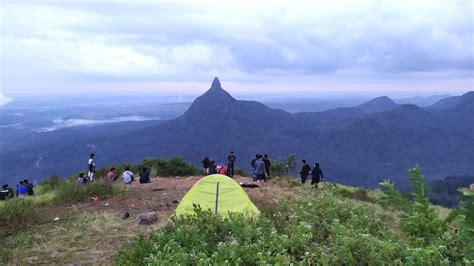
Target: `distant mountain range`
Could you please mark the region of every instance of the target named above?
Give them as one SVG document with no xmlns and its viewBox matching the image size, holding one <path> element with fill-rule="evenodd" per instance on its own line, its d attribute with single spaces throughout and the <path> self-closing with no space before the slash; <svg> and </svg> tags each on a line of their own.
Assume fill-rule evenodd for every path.
<svg viewBox="0 0 474 266">
<path fill-rule="evenodd" d="M 309 112 L 292 114 L 282 110 L 272 109 L 258 102 L 237 100 L 224 90 L 216 77 L 208 91 L 196 99 L 184 114 L 176 119 L 131 130 L 129 125 L 122 135 L 120 127 L 114 126 L 114 134 L 108 134 L 99 129 L 96 137 L 64 141 L 58 130 L 54 138 L 38 147 L 23 150 L 9 151 L 8 156 L 0 160 L 2 178 L 45 178 L 44 174 L 69 175 L 85 169 L 88 153 L 94 151 L 97 155 L 97 161 L 100 166 L 123 162 L 136 162 L 151 156 L 167 157 L 177 155 L 198 165 L 203 155 L 207 154 L 218 162 L 224 162 L 230 149 L 237 153 L 237 166 L 249 171 L 250 161 L 256 153 L 268 153 L 271 158 L 295 153 L 299 159 L 307 159 L 310 163 L 320 162 L 328 181 L 371 187 L 375 186 L 383 179 L 389 178 L 403 183 L 407 168 L 420 163 L 428 179 L 437 179 L 452 175 L 466 175 L 474 173 L 474 92 L 469 92 L 459 97 L 459 101 L 446 108 L 435 108 L 440 102 L 426 108 L 410 105 L 399 105 L 387 97 L 379 97 L 357 107 L 339 108 L 321 112 Z"/>
</svg>

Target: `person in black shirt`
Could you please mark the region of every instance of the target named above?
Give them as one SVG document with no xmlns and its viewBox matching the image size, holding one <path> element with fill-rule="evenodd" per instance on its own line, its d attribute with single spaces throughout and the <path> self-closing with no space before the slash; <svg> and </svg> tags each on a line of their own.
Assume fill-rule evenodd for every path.
<svg viewBox="0 0 474 266">
<path fill-rule="evenodd" d="M 299 173 L 300 173 L 301 181 L 302 185 L 304 185 L 306 181 L 308 176 L 309 176 L 311 169 L 311 168 L 306 162 L 306 160 L 302 160 L 301 163 L 302 163 L 302 167 Z"/>
<path fill-rule="evenodd" d="M 234 164 L 236 160 L 236 157 L 233 151 L 231 151 L 229 157 L 228 155 L 228 159 L 227 176 L 233 178 L 234 172 Z"/>
<path fill-rule="evenodd" d="M 14 196 L 14 193 L 12 188 L 10 188 L 8 184 L 4 184 L 2 188 L 2 190 L 0 190 L 0 200 L 4 200 L 15 197 Z"/>
<path fill-rule="evenodd" d="M 28 179 L 25 179 L 23 182 L 26 187 L 27 187 L 28 191 L 28 196 L 30 196 L 34 195 L 33 186 L 34 188 L 33 184 L 29 183 Z"/>
<path fill-rule="evenodd" d="M 269 159 L 268 160 L 268 155 L 266 154 L 264 154 L 264 156 L 263 160 L 265 164 L 265 169 L 268 177 L 266 178 L 270 179 L 271 178 L 270 175 L 270 169 L 271 163 Z"/>
<path fill-rule="evenodd" d="M 204 175 L 208 175 L 209 174 L 210 160 L 207 155 L 205 155 L 201 163 L 203 164 L 203 173 Z"/>
<path fill-rule="evenodd" d="M 209 175 L 216 174 L 218 173 L 216 167 L 215 161 L 210 161 L 209 166 L 208 173 Z"/>
<path fill-rule="evenodd" d="M 312 177 L 311 184 L 312 186 L 313 184 L 315 188 L 318 188 L 318 185 L 320 181 L 324 178 L 322 170 L 321 171 L 319 163 L 316 162 L 314 167 L 311 172 Z"/>
<path fill-rule="evenodd" d="M 146 167 L 145 167 L 140 171 L 139 176 L 140 176 L 139 181 L 141 184 L 146 183 L 151 183 L 150 176 L 150 172 L 148 168 Z"/>
</svg>

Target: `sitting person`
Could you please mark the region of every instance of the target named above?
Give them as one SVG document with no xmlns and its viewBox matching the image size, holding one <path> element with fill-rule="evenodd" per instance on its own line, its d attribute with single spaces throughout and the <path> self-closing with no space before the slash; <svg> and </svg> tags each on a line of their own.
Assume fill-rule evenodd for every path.
<svg viewBox="0 0 474 266">
<path fill-rule="evenodd" d="M 89 180 L 85 175 L 84 173 L 80 173 L 78 178 L 77 183 L 82 186 L 86 185 L 89 181 Z"/>
<path fill-rule="evenodd" d="M 227 171 L 224 165 L 222 164 L 220 167 L 218 172 L 220 173 L 218 174 L 225 175 L 227 174 Z"/>
<path fill-rule="evenodd" d="M 15 197 L 14 196 L 14 194 L 13 189 L 10 188 L 8 184 L 4 184 L 1 191 L 0 192 L 0 200 L 4 200 Z"/>
<path fill-rule="evenodd" d="M 116 169 L 112 167 L 107 174 L 107 180 L 111 181 L 112 182 L 117 180 L 118 179 L 118 175 L 116 173 Z"/>
<path fill-rule="evenodd" d="M 140 177 L 139 181 L 141 184 L 146 183 L 151 183 L 150 176 L 150 172 L 148 168 L 146 167 L 145 167 L 140 171 L 139 175 Z"/>
<path fill-rule="evenodd" d="M 28 188 L 28 196 L 34 195 L 33 186 L 34 188 L 33 184 L 29 183 L 28 179 L 26 179 L 23 181 L 24 185 Z"/>
<path fill-rule="evenodd" d="M 24 181 L 20 181 L 20 183 L 17 188 L 17 196 L 20 197 L 24 197 L 28 196 L 28 188 L 24 183 Z"/>
<path fill-rule="evenodd" d="M 134 176 L 132 172 L 131 172 L 129 167 L 126 167 L 125 171 L 122 175 L 123 182 L 126 184 L 131 184 L 134 180 Z"/>
<path fill-rule="evenodd" d="M 217 174 L 217 170 L 216 168 L 215 161 L 211 161 L 209 167 L 209 175 L 216 174 Z"/>
</svg>

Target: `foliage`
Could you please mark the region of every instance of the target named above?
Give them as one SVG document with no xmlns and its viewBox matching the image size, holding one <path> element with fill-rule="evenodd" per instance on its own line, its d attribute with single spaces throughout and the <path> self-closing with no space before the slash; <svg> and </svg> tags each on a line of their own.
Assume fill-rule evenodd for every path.
<svg viewBox="0 0 474 266">
<path fill-rule="evenodd" d="M 196 206 L 196 215 L 181 217 L 173 217 L 170 223 L 147 238 L 141 237 L 129 245 L 122 247 L 116 261 L 119 265 L 157 265 L 178 264 L 183 265 L 236 264 L 243 265 L 276 264 L 286 265 L 293 264 L 327 264 L 334 265 L 355 264 L 359 265 L 404 264 L 438 264 L 442 262 L 460 262 L 460 257 L 451 250 L 459 250 L 462 244 L 453 240 L 452 234 L 444 234 L 437 243 L 423 247 L 414 246 L 411 242 L 399 237 L 395 231 L 388 226 L 385 216 L 378 214 L 370 207 L 349 202 L 341 202 L 332 193 L 322 190 L 314 193 L 312 197 L 291 202 L 280 200 L 271 208 L 262 209 L 262 215 L 256 218 L 251 218 L 241 214 L 232 214 L 227 218 L 216 216 L 210 211 L 203 210 Z"/>
<path fill-rule="evenodd" d="M 33 224 L 38 222 L 40 219 L 39 215 L 33 200 L 30 198 L 23 198 L 19 197 L 21 198 L 17 198 L 5 201 L 0 207 L 0 228 L 5 230 L 3 234 L 11 233 L 13 231 L 24 229 L 29 227 Z"/>
<path fill-rule="evenodd" d="M 90 200 L 94 196 L 98 196 L 101 198 L 106 198 L 120 193 L 121 189 L 117 186 L 112 183 L 105 180 L 100 180 L 81 186 L 74 182 L 68 180 L 61 183 L 57 188 L 54 195 L 53 202 L 62 204 L 67 203 L 73 203 Z"/>
<path fill-rule="evenodd" d="M 199 175 L 200 171 L 195 167 L 189 164 L 184 160 L 179 157 L 173 157 L 167 160 L 163 160 L 159 158 L 148 158 L 143 161 L 137 165 L 132 167 L 132 171 L 136 172 L 140 171 L 143 167 L 147 167 L 155 174 L 154 177 L 161 176 L 161 177 L 182 176 Z"/>
<path fill-rule="evenodd" d="M 43 195 L 54 190 L 60 186 L 62 182 L 61 178 L 59 176 L 53 175 L 52 175 L 42 183 L 40 187 L 37 190 L 37 194 L 42 195 Z"/>
<path fill-rule="evenodd" d="M 296 156 L 295 154 L 291 154 L 287 156 L 289 157 L 279 157 L 273 160 L 271 160 L 270 171 L 272 177 L 283 176 L 288 176 L 292 173 L 293 173 L 296 167 Z"/>
<path fill-rule="evenodd" d="M 393 184 L 386 181 L 380 184 L 384 189 L 385 195 L 381 200 L 382 204 L 398 209 L 402 211 L 400 222 L 400 226 L 404 234 L 410 242 L 412 246 L 419 248 L 415 257 L 407 261 L 416 264 L 420 263 L 426 258 L 433 258 L 440 255 L 445 254 L 443 257 L 448 260 L 460 260 L 462 247 L 465 243 L 462 242 L 458 233 L 449 230 L 449 224 L 458 216 L 455 211 L 443 220 L 439 218 L 434 208 L 430 206 L 428 198 L 426 193 L 424 181 L 420 166 L 418 165 L 409 170 L 412 191 L 410 200 L 403 196 L 399 191 L 394 188 Z"/>
<path fill-rule="evenodd" d="M 462 236 L 465 242 L 466 242 L 465 257 L 473 262 L 474 262 L 474 189 L 464 189 L 460 191 L 462 192 L 461 202 L 461 211 L 463 212 L 464 218 L 461 224 L 462 228 Z"/>
</svg>

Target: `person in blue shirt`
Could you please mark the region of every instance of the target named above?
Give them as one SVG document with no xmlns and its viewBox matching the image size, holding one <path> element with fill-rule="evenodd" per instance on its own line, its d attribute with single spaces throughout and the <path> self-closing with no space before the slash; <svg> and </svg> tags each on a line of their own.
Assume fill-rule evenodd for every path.
<svg viewBox="0 0 474 266">
<path fill-rule="evenodd" d="M 28 186 L 25 185 L 23 181 L 20 181 L 20 183 L 18 187 L 17 188 L 17 196 L 20 197 L 24 197 L 28 196 L 28 190 L 29 190 Z"/>
</svg>

